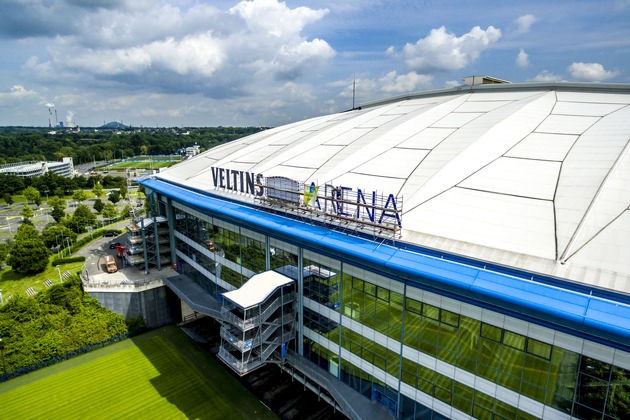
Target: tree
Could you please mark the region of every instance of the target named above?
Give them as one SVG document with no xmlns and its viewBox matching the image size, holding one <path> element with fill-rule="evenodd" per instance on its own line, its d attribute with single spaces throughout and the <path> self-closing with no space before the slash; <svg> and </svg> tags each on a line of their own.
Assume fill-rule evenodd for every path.
<svg viewBox="0 0 630 420">
<path fill-rule="evenodd" d="M 9 252 L 9 244 L 5 242 L 1 242 L 0 245 L 0 265 L 4 263 L 7 259 Z"/>
<path fill-rule="evenodd" d="M 66 201 L 58 196 L 53 196 L 49 198 L 47 203 L 51 206 L 53 210 L 52 210 L 51 214 L 54 219 L 57 223 L 61 222 L 65 217 Z"/>
<path fill-rule="evenodd" d="M 121 198 L 121 194 L 119 190 L 113 190 L 109 192 L 108 196 L 108 200 L 114 204 L 116 204 Z"/>
<path fill-rule="evenodd" d="M 120 215 L 124 217 L 128 217 L 132 216 L 131 212 L 131 208 L 129 204 L 125 204 L 123 207 L 123 208 L 120 213 Z"/>
<path fill-rule="evenodd" d="M 13 202 L 13 197 L 11 193 L 6 192 L 6 193 L 3 194 L 3 197 L 7 205 L 8 206 L 12 205 L 14 201 Z"/>
<path fill-rule="evenodd" d="M 84 232 L 86 227 L 96 224 L 96 215 L 93 214 L 88 206 L 81 204 L 75 209 L 74 213 L 66 225 L 76 233 L 80 233 Z"/>
<path fill-rule="evenodd" d="M 22 192 L 27 201 L 35 203 L 39 206 L 41 203 L 41 195 L 39 191 L 34 187 L 30 186 L 25 189 Z"/>
<path fill-rule="evenodd" d="M 7 264 L 11 266 L 14 271 L 18 273 L 37 273 L 43 271 L 49 263 L 48 259 L 49 253 L 37 229 L 33 226 L 29 224 L 23 224 L 18 227 L 15 237 L 13 245 L 10 250 L 10 254 L 7 260 Z"/>
<path fill-rule="evenodd" d="M 105 204 L 102 213 L 103 217 L 109 221 L 114 218 L 118 216 L 118 212 L 115 205 L 113 204 Z"/>
<path fill-rule="evenodd" d="M 103 186 L 99 183 L 97 182 L 94 186 L 92 190 L 92 193 L 98 198 L 102 197 L 104 194 Z"/>
<path fill-rule="evenodd" d="M 66 243 L 65 238 L 69 238 L 70 243 L 75 243 L 77 236 L 78 235 L 67 227 L 60 224 L 50 224 L 43 229 L 42 234 L 42 239 L 44 243 L 48 248 L 52 248 L 60 246 L 64 246 Z"/>
<path fill-rule="evenodd" d="M 96 212 L 101 213 L 104 207 L 104 205 L 100 198 L 97 198 L 94 202 L 93 207 Z"/>
<path fill-rule="evenodd" d="M 85 191 L 81 189 L 78 189 L 74 191 L 72 196 L 74 200 L 75 200 L 80 203 L 81 203 L 87 199 L 87 195 Z"/>
<path fill-rule="evenodd" d="M 26 204 L 24 204 L 21 211 L 20 210 L 20 215 L 26 220 L 30 219 L 34 216 L 34 212 L 30 206 Z"/>
<path fill-rule="evenodd" d="M 126 199 L 128 194 L 128 190 L 127 190 L 126 186 L 122 185 L 119 190 L 120 190 L 120 194 L 123 199 Z"/>
</svg>

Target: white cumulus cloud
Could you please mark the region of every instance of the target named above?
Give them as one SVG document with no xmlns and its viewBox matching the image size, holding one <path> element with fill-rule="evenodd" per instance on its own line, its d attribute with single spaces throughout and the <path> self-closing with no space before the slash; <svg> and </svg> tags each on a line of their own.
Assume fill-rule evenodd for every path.
<svg viewBox="0 0 630 420">
<path fill-rule="evenodd" d="M 501 38 L 501 30 L 490 25 L 485 31 L 478 26 L 471 29 L 471 31 L 459 37 L 452 33 L 447 32 L 444 26 L 432 30 L 428 36 L 419 40 L 415 44 L 407 43 L 403 48 L 401 56 L 409 69 L 422 73 L 428 73 L 436 71 L 452 71 L 464 68 L 479 58 L 480 54 Z M 394 49 L 390 48 L 387 53 L 392 54 Z"/>
<path fill-rule="evenodd" d="M 27 89 L 22 85 L 12 85 L 6 92 L 0 92 L 0 106 L 10 106 L 11 104 L 28 100 L 36 96 L 36 92 Z"/>
<path fill-rule="evenodd" d="M 518 17 L 515 22 L 517 26 L 517 34 L 526 33 L 530 31 L 533 24 L 538 20 L 533 14 L 529 14 Z"/>
<path fill-rule="evenodd" d="M 563 77 L 547 70 L 544 70 L 533 78 L 532 81 L 539 82 L 545 82 L 562 81 Z"/>
<path fill-rule="evenodd" d="M 430 75 L 419 74 L 415 72 L 410 72 L 406 74 L 398 75 L 396 71 L 392 71 L 377 80 L 381 91 L 386 93 L 395 94 L 417 91 L 422 87 L 430 85 L 434 78 Z"/>
<path fill-rule="evenodd" d="M 528 54 L 522 49 L 520 49 L 520 50 L 515 61 L 515 64 L 519 67 L 523 68 L 529 66 L 530 63 Z"/>
<path fill-rule="evenodd" d="M 607 80 L 617 76 L 620 73 L 616 71 L 607 71 L 600 63 L 595 63 L 573 62 L 567 69 L 567 70 L 571 77 L 579 81 L 589 81 L 594 82 Z"/>
</svg>

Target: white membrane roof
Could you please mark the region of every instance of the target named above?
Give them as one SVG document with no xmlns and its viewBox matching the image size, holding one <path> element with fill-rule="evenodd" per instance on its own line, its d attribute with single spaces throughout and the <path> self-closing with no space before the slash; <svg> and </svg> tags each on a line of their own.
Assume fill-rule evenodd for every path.
<svg viewBox="0 0 630 420">
<path fill-rule="evenodd" d="M 242 308 L 247 309 L 265 301 L 266 298 L 278 288 L 285 285 L 291 284 L 294 280 L 274 271 L 268 271 L 253 276 L 242 286 L 238 289 L 223 293 L 223 296 L 236 304 Z"/>
<path fill-rule="evenodd" d="M 549 83 L 470 86 L 406 96 L 368 105 L 356 110 L 314 118 L 275 128 L 219 146 L 157 174 L 158 178 L 184 186 L 225 196 L 248 203 L 255 202 L 252 195 L 215 187 L 211 167 L 262 174 L 266 177 L 283 176 L 305 183 L 337 185 L 398 196 L 403 199 L 401 241 L 495 263 L 630 293 L 630 85 Z"/>
</svg>

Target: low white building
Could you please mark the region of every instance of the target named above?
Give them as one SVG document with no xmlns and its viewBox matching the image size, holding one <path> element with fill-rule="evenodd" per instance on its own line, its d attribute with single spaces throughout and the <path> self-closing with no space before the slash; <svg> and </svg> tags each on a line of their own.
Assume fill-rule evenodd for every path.
<svg viewBox="0 0 630 420">
<path fill-rule="evenodd" d="M 22 177 L 30 177 L 41 176 L 50 171 L 64 177 L 72 177 L 74 174 L 73 157 L 64 157 L 61 162 L 41 161 L 31 161 L 8 164 L 0 166 L 0 173 L 16 175 Z"/>
</svg>

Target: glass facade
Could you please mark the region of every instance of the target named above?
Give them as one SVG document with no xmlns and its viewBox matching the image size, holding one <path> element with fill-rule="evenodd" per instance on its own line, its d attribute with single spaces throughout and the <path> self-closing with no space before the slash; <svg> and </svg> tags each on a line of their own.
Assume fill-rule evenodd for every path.
<svg viewBox="0 0 630 420">
<path fill-rule="evenodd" d="M 527 322 L 516 320 L 525 328 L 510 328 L 507 322 L 493 321 L 491 311 L 421 290 L 410 282 L 406 283 L 353 266 L 343 261 L 255 232 L 236 226 L 176 203 L 172 208 L 178 260 L 189 277 L 214 296 L 239 287 L 255 274 L 271 269 L 300 276 L 302 311 L 300 315 L 303 355 L 322 369 L 336 377 L 366 397 L 388 406 L 393 414 L 404 419 L 429 417 L 446 418 L 452 416 L 452 410 L 477 418 L 531 419 L 547 416 L 588 419 L 628 419 L 630 411 L 630 372 L 623 366 L 616 366 L 610 356 L 600 358 L 595 351 L 584 352 L 577 350 L 579 345 L 563 347 L 554 343 L 553 335 L 547 338 L 533 333 Z M 508 318 L 497 313 L 497 319 Z M 611 352 L 623 352 L 607 348 Z"/>
</svg>

